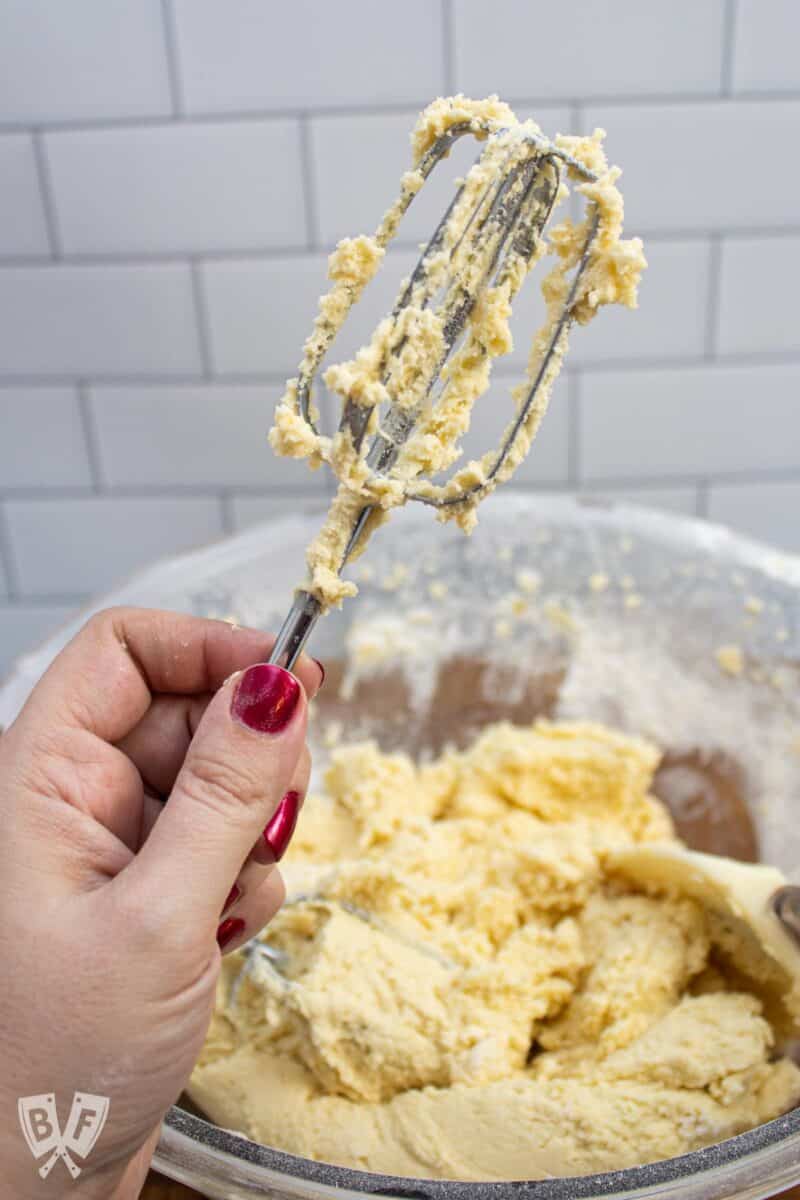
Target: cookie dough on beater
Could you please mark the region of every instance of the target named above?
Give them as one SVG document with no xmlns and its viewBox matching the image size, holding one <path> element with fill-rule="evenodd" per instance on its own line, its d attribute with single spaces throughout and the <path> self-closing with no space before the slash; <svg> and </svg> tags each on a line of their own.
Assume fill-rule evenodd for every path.
<svg viewBox="0 0 800 1200">
<path fill-rule="evenodd" d="M 312 468 L 328 462 L 340 483 L 326 522 L 308 552 L 309 579 L 306 588 L 324 610 L 358 590 L 338 575 L 344 562 L 360 554 L 369 536 L 393 508 L 413 498 L 435 506 L 440 520 L 454 519 L 467 533 L 474 527 L 478 502 L 511 476 L 526 455 L 543 416 L 566 349 L 570 323 L 587 324 L 602 306 L 613 302 L 635 308 L 638 281 L 645 262 L 640 239 L 622 240 L 623 201 L 617 185 L 619 170 L 606 164 L 601 129 L 589 137 L 558 136 L 550 143 L 533 120 L 521 122 L 496 95 L 476 102 L 461 95 L 434 101 L 422 114 L 412 135 L 412 168 L 402 176 L 400 194 L 373 235 L 342 240 L 328 261 L 333 288 L 321 298 L 314 329 L 306 343 L 298 377 L 290 381 L 278 408 L 270 442 L 280 454 L 308 458 Z M 354 304 L 377 271 L 408 207 L 435 164 L 464 132 L 486 142 L 395 307 L 352 360 L 327 367 L 323 377 L 328 390 L 342 398 L 343 417 L 333 438 L 319 433 L 309 391 L 317 367 Z M 456 463 L 474 404 L 488 387 L 492 360 L 513 348 L 509 326 L 512 301 L 531 268 L 549 252 L 556 263 L 541 283 L 547 315 L 531 346 L 526 377 L 513 393 L 517 414 L 503 434 L 500 448 L 462 466 L 442 485 L 429 479 Z M 543 235 L 551 212 L 568 194 L 567 178 L 588 201 L 585 219 L 575 224 L 569 217 Z M 442 288 L 446 295 L 438 305 L 431 302 Z M 378 435 L 378 453 L 368 447 Z"/>
</svg>

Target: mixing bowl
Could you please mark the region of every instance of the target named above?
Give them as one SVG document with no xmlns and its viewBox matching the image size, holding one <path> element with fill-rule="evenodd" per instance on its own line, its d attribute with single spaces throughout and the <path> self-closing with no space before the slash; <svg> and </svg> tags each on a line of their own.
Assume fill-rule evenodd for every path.
<svg viewBox="0 0 800 1200">
<path fill-rule="evenodd" d="M 658 787 L 688 842 L 699 848 L 772 861 L 794 880 L 800 878 L 800 835 L 794 817 L 794 796 L 800 794 L 800 561 L 705 523 L 622 506 L 586 504 L 563 497 L 507 493 L 488 501 L 472 539 L 436 523 L 428 510 L 408 508 L 380 530 L 364 559 L 351 570 L 361 590 L 358 598 L 320 623 L 310 650 L 330 668 L 310 729 L 316 762 L 323 762 L 330 743 L 366 735 L 424 758 L 449 742 L 465 744 L 486 721 L 501 718 L 525 721 L 536 715 L 597 719 L 652 739 L 666 752 Z M 601 1196 L 705 1198 L 769 1196 L 800 1180 L 800 1110 L 715 1146 L 656 1164 L 577 1178 L 479 1184 L 386 1177 L 299 1159 L 209 1124 L 186 1108 L 174 1107 L 166 1118 L 154 1164 L 161 1172 L 222 1200 L 258 1197 L 412 1196 L 444 1200 L 503 1200 L 523 1194 L 543 1200 Z M 196 553 L 155 566 L 100 602 L 168 607 L 276 628 L 302 571 L 303 550 L 319 523 L 320 513 L 309 512 L 267 523 Z M 20 663 L 0 694 L 0 726 L 8 722 L 51 657 L 80 624 L 78 620 Z"/>
</svg>

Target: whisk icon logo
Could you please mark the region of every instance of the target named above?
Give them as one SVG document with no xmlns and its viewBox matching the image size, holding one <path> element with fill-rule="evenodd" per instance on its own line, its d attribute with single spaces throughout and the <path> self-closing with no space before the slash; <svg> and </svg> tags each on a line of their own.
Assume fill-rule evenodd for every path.
<svg viewBox="0 0 800 1200">
<path fill-rule="evenodd" d="M 107 1097 L 75 1092 L 64 1132 L 59 1127 L 54 1094 L 43 1094 L 18 1098 L 18 1115 L 23 1134 L 34 1159 L 38 1160 L 48 1155 L 46 1161 L 37 1168 L 42 1179 L 47 1177 L 60 1157 L 73 1179 L 77 1179 L 83 1169 L 74 1162 L 73 1155 L 86 1159 L 98 1140 L 107 1118 L 110 1102 Z"/>
</svg>

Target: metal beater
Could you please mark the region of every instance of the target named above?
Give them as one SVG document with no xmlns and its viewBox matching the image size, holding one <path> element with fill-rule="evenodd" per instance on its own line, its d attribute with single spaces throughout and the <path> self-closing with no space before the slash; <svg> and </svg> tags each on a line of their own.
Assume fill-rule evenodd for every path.
<svg viewBox="0 0 800 1200">
<path fill-rule="evenodd" d="M 423 410 L 423 403 L 431 403 L 443 369 L 463 335 L 469 317 L 485 290 L 497 283 L 522 277 L 538 249 L 557 197 L 564 169 L 569 168 L 585 181 L 596 180 L 598 176 L 577 159 L 522 125 L 500 157 L 500 166 L 474 206 L 467 212 L 460 203 L 466 184 L 461 183 L 447 211 L 424 248 L 410 279 L 399 295 L 391 315 L 396 329 L 412 295 L 443 320 L 444 351 L 431 378 L 426 380 L 423 401 L 411 410 L 391 402 L 379 416 L 378 430 L 366 448 L 364 442 L 375 409 L 346 399 L 338 429 L 350 431 L 355 447 L 375 476 L 388 476 Z M 409 491 L 406 498 L 441 507 L 462 503 L 488 488 L 505 462 L 530 413 L 561 340 L 573 321 L 573 307 L 599 224 L 597 206 L 589 200 L 586 238 L 563 306 L 535 377 L 484 481 L 444 499 Z M 321 604 L 310 592 L 300 589 L 280 630 L 268 662 L 291 669 L 304 647 L 321 612 Z M 509 142 L 508 132 L 485 123 L 465 121 L 452 126 L 431 145 L 417 167 L 425 180 L 461 136 L 471 133 L 488 138 L 477 164 L 498 153 L 499 138 Z M 311 429 L 317 432 L 311 413 L 311 389 L 318 368 L 336 333 L 319 339 L 310 367 L 301 371 L 297 386 L 298 409 Z M 444 249 L 476 265 L 470 289 L 451 270 L 442 286 L 440 270 L 441 254 Z M 366 504 L 356 519 L 338 570 L 345 566 L 364 530 L 374 507 Z M 392 339 L 394 356 L 403 348 L 403 334 Z M 409 207 L 414 193 L 403 194 L 400 215 Z M 385 364 L 384 380 L 388 377 L 390 363 Z"/>
</svg>

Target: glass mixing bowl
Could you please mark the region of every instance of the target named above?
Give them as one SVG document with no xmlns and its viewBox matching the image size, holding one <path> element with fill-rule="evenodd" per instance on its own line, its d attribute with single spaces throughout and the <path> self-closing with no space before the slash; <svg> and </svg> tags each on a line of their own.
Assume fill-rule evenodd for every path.
<svg viewBox="0 0 800 1200">
<path fill-rule="evenodd" d="M 687 841 L 699 848 L 771 861 L 800 881 L 800 831 L 794 819 L 794 796 L 800 794 L 800 561 L 705 523 L 623 506 L 583 503 L 556 496 L 504 493 L 486 503 L 472 539 L 437 524 L 429 511 L 411 505 L 380 530 L 353 574 L 361 595 L 320 622 L 310 648 L 330 668 L 310 729 L 315 762 L 323 762 L 330 742 L 372 735 L 384 746 L 426 756 L 448 741 L 464 744 L 487 721 L 500 718 L 523 721 L 540 714 L 599 720 L 652 738 L 666 753 L 658 785 Z M 655 1164 L 592 1176 L 484 1184 L 386 1177 L 296 1158 L 212 1125 L 186 1107 L 175 1106 L 166 1118 L 153 1166 L 219 1200 L 261 1197 L 409 1196 L 445 1200 L 504 1200 L 522 1194 L 544 1200 L 600 1196 L 710 1198 L 768 1196 L 800 1181 L 800 1109 L 718 1145 Z M 180 609 L 276 629 L 302 571 L 303 550 L 320 523 L 320 512 L 310 511 L 262 525 L 198 552 L 153 567 L 95 605 L 139 604 Z M 0 694 L 0 726 L 7 724 L 50 659 L 81 624 L 78 619 L 19 664 Z"/>
</svg>

